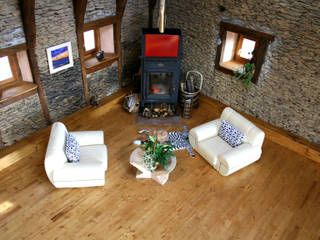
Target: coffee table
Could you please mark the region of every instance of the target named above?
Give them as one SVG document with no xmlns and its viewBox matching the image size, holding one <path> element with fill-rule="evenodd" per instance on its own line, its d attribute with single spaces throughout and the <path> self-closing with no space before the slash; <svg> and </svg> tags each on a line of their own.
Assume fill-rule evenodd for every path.
<svg viewBox="0 0 320 240">
<path fill-rule="evenodd" d="M 170 172 L 172 172 L 176 166 L 176 156 L 170 157 L 169 161 L 168 170 L 161 170 L 152 172 L 143 164 L 142 160 L 142 156 L 144 151 L 140 148 L 137 148 L 131 153 L 130 157 L 130 161 L 129 161 L 131 165 L 137 168 L 136 178 L 151 178 L 163 185 L 168 179 L 169 177 Z"/>
</svg>

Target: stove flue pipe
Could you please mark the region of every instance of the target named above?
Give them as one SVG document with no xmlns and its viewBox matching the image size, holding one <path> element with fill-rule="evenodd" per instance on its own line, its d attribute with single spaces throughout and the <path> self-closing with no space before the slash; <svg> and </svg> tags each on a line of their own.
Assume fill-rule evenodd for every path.
<svg viewBox="0 0 320 240">
<path fill-rule="evenodd" d="M 165 4 L 166 0 L 160 0 L 159 3 L 159 29 L 160 33 L 164 33 L 165 25 Z"/>
</svg>

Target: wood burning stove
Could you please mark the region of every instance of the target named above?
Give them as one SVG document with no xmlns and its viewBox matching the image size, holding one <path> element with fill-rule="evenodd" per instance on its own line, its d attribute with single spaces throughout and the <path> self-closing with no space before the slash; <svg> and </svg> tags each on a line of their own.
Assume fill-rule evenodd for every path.
<svg viewBox="0 0 320 240">
<path fill-rule="evenodd" d="M 148 104 L 163 103 L 172 104 L 176 110 L 177 105 L 180 74 L 180 67 L 182 56 L 182 37 L 180 29 L 165 29 L 164 33 L 159 33 L 159 29 L 143 29 L 142 42 L 142 49 L 141 64 L 142 68 L 141 83 L 141 105 L 142 111 Z"/>
</svg>

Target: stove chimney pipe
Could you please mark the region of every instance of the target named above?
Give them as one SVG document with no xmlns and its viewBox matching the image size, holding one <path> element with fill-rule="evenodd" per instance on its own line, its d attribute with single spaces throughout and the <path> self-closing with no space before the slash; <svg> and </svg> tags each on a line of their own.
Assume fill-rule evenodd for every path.
<svg viewBox="0 0 320 240">
<path fill-rule="evenodd" d="M 160 33 L 164 33 L 165 23 L 165 1 L 167 0 L 160 0 L 159 3 L 159 29 Z"/>
</svg>

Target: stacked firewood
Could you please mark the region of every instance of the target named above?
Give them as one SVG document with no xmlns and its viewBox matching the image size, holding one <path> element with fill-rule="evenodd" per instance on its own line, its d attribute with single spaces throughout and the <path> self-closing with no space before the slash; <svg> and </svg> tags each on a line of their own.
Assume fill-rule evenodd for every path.
<svg viewBox="0 0 320 240">
<path fill-rule="evenodd" d="M 152 118 L 165 117 L 169 116 L 173 116 L 175 113 L 175 109 L 174 105 L 165 103 L 160 103 L 162 104 L 151 104 L 143 109 L 142 111 L 142 115 L 143 117 Z"/>
</svg>

